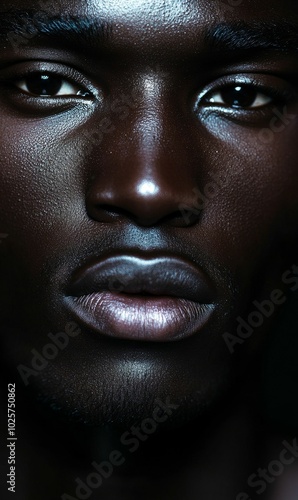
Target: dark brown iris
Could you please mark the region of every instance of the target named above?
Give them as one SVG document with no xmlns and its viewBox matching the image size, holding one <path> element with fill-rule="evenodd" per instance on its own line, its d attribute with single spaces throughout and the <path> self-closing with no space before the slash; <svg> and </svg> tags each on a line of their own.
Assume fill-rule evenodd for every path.
<svg viewBox="0 0 298 500">
<path fill-rule="evenodd" d="M 36 95 L 43 96 L 56 96 L 61 89 L 62 85 L 62 78 L 58 76 L 54 75 L 36 73 L 31 75 L 26 78 L 26 84 L 29 92 Z"/>
</svg>

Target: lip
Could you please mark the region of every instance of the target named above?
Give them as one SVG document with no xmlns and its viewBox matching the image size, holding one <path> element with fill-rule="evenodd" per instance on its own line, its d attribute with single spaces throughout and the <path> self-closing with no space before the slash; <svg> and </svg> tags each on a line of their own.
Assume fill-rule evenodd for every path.
<svg viewBox="0 0 298 500">
<path fill-rule="evenodd" d="M 148 341 L 173 341 L 188 337 L 200 331 L 209 319 L 214 309 L 215 291 L 209 278 L 200 269 L 184 259 L 164 256 L 158 257 L 141 257 L 129 255 L 120 255 L 106 258 L 85 266 L 75 272 L 66 294 L 66 306 L 82 324 L 103 335 L 120 339 Z"/>
</svg>

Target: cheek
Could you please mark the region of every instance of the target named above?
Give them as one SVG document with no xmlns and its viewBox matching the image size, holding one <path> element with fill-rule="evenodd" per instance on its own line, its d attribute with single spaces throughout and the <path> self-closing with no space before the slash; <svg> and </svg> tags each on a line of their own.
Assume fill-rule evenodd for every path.
<svg viewBox="0 0 298 500">
<path fill-rule="evenodd" d="M 6 125 L 0 128 L 1 139 L 0 148 L 0 155 L 3 159 L 0 174 L 0 182 L 3 187 L 5 195 L 0 198 L 0 232 L 5 232 L 9 234 L 7 241 L 16 254 L 32 262 L 33 255 L 36 263 L 46 255 L 77 232 L 78 227 L 85 213 L 83 186 L 81 177 L 83 158 L 83 152 L 77 147 L 75 139 L 68 139 L 65 130 L 59 127 L 59 122 L 41 126 L 38 122 L 21 121 L 10 123 L 6 119 Z M 13 138 L 11 133 L 13 129 Z"/>
<path fill-rule="evenodd" d="M 204 207 L 200 224 L 193 234 L 198 234 L 203 250 L 223 265 L 237 272 L 245 262 L 247 276 L 251 272 L 261 253 L 269 241 L 278 241 L 285 227 L 291 225 L 291 230 L 297 232 L 297 201 L 298 173 L 293 145 L 297 136 L 297 126 L 295 121 L 274 136 L 274 140 L 266 144 L 260 138 L 260 128 L 242 126 L 216 118 L 205 122 L 203 135 L 197 138 L 199 145 L 205 140 L 208 151 L 204 160 L 198 167 L 198 174 L 205 178 L 200 187 L 200 194 L 194 195 L 194 206 L 202 201 L 197 198 L 202 195 Z M 67 120 L 58 116 L 41 120 L 16 120 L 6 117 L 0 122 L 1 143 L 0 154 L 3 159 L 0 181 L 8 195 L 0 199 L 0 232 L 8 233 L 15 252 L 23 261 L 32 263 L 33 259 L 37 270 L 49 253 L 61 250 L 70 243 L 77 244 L 79 227 L 88 224 L 85 202 L 88 144 L 80 130 L 84 128 L 84 120 L 76 121 L 71 116 Z M 102 163 L 106 159 L 103 150 Z"/>
<path fill-rule="evenodd" d="M 294 145 L 297 140 L 298 128 L 297 119 L 291 122 L 278 133 L 273 134 L 272 140 L 265 144 L 260 138 L 260 128 L 245 127 L 230 123 L 224 124 L 218 119 L 206 124 L 209 135 L 209 144 L 212 144 L 209 163 L 224 180 L 223 184 L 217 183 L 215 194 L 206 192 L 206 209 L 202 220 L 205 230 L 205 239 L 210 242 L 214 241 L 214 234 L 217 243 L 213 248 L 214 255 L 231 268 L 245 264 L 249 269 L 249 262 L 257 262 L 264 251 L 269 245 L 273 250 L 283 240 L 286 233 L 298 238 L 298 176 L 297 161 Z"/>
</svg>

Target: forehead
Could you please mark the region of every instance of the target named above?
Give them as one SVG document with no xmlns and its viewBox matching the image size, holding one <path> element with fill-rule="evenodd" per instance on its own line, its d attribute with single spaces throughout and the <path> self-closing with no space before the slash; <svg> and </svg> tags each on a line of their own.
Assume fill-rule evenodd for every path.
<svg viewBox="0 0 298 500">
<path fill-rule="evenodd" d="M 209 45 L 205 43 L 208 30 L 217 28 L 220 23 L 245 23 L 269 21 L 273 27 L 275 21 L 288 21 L 298 25 L 298 4 L 293 0 L 240 0 L 92 0 L 85 1 L 77 0 L 4 0 L 0 7 L 0 12 L 11 15 L 15 11 L 19 12 L 19 19 L 17 23 L 22 31 L 24 13 L 29 12 L 35 28 L 40 20 L 47 24 L 53 17 L 58 18 L 70 17 L 78 23 L 71 31 L 89 32 L 84 41 L 84 49 L 94 47 L 102 51 L 106 46 L 120 55 L 135 56 L 151 56 L 173 60 L 178 57 L 180 61 L 184 55 L 200 53 L 204 51 L 208 55 Z M 240 34 L 239 30 L 234 30 L 230 38 L 238 39 L 240 46 L 248 34 L 242 35 L 242 41 L 239 40 Z M 80 37 L 75 37 L 75 46 Z M 259 26 L 255 26 L 255 32 L 259 31 Z M 55 41 L 60 43 L 57 36 Z"/>
<path fill-rule="evenodd" d="M 294 0 L 249 0 L 107 0 L 18 0 L 2 0 L 0 8 L 0 12 L 7 12 L 14 8 L 23 10 L 32 9 L 38 12 L 45 11 L 49 14 L 59 14 L 76 15 L 82 17 L 87 17 L 91 20 L 102 20 L 124 30 L 139 32 L 144 36 L 150 34 L 172 35 L 178 37 L 191 35 L 191 29 L 197 30 L 207 24 L 225 21 L 274 19 L 278 20 L 282 17 L 286 17 L 294 21 L 298 21 L 298 3 Z"/>
</svg>

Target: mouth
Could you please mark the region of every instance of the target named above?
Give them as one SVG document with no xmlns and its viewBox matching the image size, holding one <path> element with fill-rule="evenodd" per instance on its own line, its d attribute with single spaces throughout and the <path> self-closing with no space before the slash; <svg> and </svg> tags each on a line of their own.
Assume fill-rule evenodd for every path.
<svg viewBox="0 0 298 500">
<path fill-rule="evenodd" d="M 66 295 L 66 307 L 76 318 L 79 322 L 100 334 L 120 339 L 157 342 L 166 342 L 178 340 L 191 336 L 199 332 L 209 320 L 215 307 L 215 291 L 208 277 L 198 268 L 191 263 L 180 258 L 159 257 L 155 258 L 143 258 L 127 255 L 120 255 L 107 258 L 81 268 L 74 275 Z"/>
</svg>

